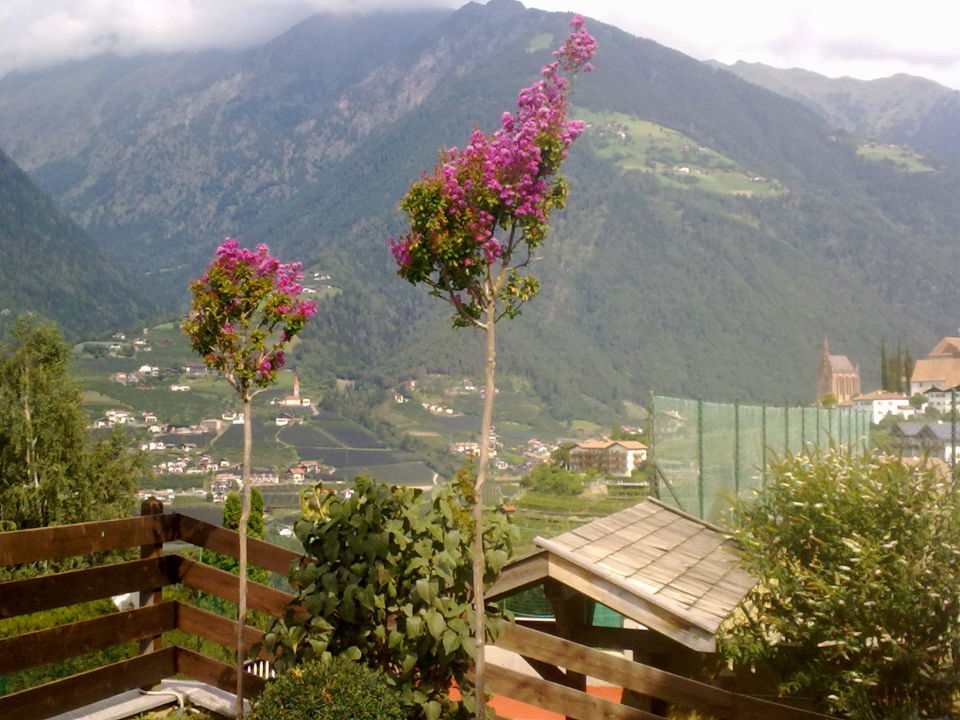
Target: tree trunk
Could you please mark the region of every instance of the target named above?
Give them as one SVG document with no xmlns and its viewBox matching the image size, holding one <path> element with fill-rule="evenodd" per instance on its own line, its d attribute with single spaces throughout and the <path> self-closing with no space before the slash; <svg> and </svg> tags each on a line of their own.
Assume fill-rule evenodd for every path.
<svg viewBox="0 0 960 720">
<path fill-rule="evenodd" d="M 474 631 L 476 644 L 475 667 L 476 719 L 483 720 L 486 716 L 485 672 L 485 628 L 486 624 L 484 579 L 485 569 L 485 559 L 483 543 L 483 489 L 486 479 L 490 456 L 489 439 L 491 433 L 495 390 L 496 349 L 495 344 L 495 304 L 491 302 L 485 310 L 486 322 L 486 348 L 485 395 L 481 427 L 479 464 L 474 489 L 474 499 L 472 511 L 474 526 L 472 561 L 475 624 Z"/>
<path fill-rule="evenodd" d="M 243 720 L 243 667 L 245 656 L 243 640 L 247 602 L 247 530 L 251 507 L 251 490 L 250 479 L 251 469 L 252 431 L 251 400 L 248 392 L 242 395 L 244 420 L 243 431 L 243 455 L 241 480 L 242 508 L 238 526 L 239 540 L 239 586 L 236 651 L 237 659 L 236 708 L 236 718 Z"/>
</svg>

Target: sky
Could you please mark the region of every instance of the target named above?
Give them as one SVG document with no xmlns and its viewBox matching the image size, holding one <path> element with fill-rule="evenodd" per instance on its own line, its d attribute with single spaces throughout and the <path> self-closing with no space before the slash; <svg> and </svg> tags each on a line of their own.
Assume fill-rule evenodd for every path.
<svg viewBox="0 0 960 720">
<path fill-rule="evenodd" d="M 846 75 L 866 80 L 903 72 L 928 78 L 960 90 L 960 4 L 938 0 L 886 3 L 847 0 L 673 0 L 651 4 L 635 0 L 526 0 L 525 5 L 550 10 L 577 11 L 701 59 L 760 62 L 779 67 L 800 67 L 834 77 Z M 83 58 L 107 51 L 127 54 L 251 46 L 266 41 L 318 10 L 349 12 L 431 6 L 458 7 L 464 0 L 0 0 L 0 74 Z"/>
</svg>

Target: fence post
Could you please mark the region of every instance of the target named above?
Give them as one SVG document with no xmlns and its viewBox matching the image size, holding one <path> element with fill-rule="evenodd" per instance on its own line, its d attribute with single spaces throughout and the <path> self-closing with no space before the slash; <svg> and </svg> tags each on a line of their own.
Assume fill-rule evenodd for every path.
<svg viewBox="0 0 960 720">
<path fill-rule="evenodd" d="M 703 400 L 698 398 L 697 403 L 698 420 L 697 424 L 698 442 L 698 495 L 699 517 L 705 519 L 704 484 L 704 455 L 703 432 Z"/>
<path fill-rule="evenodd" d="M 735 431 L 734 454 L 734 477 L 735 497 L 739 500 L 740 488 L 740 409 L 739 400 L 734 400 L 734 427 Z"/>
<path fill-rule="evenodd" d="M 956 446 L 957 442 L 956 431 L 956 389 L 955 387 L 951 389 L 951 468 L 954 468 L 956 464 Z"/>
<path fill-rule="evenodd" d="M 790 416 L 790 409 L 788 403 L 785 402 L 783 406 L 784 412 L 784 449 L 785 453 L 789 453 L 790 451 L 789 424 Z"/>
<path fill-rule="evenodd" d="M 140 516 L 163 515 L 163 502 L 154 497 L 149 497 L 141 503 Z M 139 597 L 139 603 L 140 607 L 162 603 L 162 588 L 157 588 L 153 590 L 141 591 Z M 160 542 L 142 545 L 140 549 L 140 559 L 162 558 L 164 545 Z M 159 650 L 162 646 L 162 634 L 140 640 L 139 647 L 140 654 L 144 654 Z M 159 686 L 148 686 L 143 689 L 151 689 Z"/>
<path fill-rule="evenodd" d="M 762 480 L 765 484 L 767 477 L 767 434 L 766 411 L 766 406 L 764 403 L 761 407 L 762 415 L 761 413 L 762 445 Z"/>
<path fill-rule="evenodd" d="M 649 446 L 647 463 L 650 470 L 648 473 L 648 480 L 652 485 L 652 494 L 654 498 L 660 500 L 659 473 L 656 461 L 656 426 L 655 403 L 655 395 L 651 389 L 648 396 L 648 411 L 649 415 L 648 430 L 649 428 L 648 442 Z"/>
<path fill-rule="evenodd" d="M 800 450 L 801 453 L 805 451 L 806 443 L 806 439 L 805 406 L 801 405 L 800 410 L 801 435 Z"/>
</svg>

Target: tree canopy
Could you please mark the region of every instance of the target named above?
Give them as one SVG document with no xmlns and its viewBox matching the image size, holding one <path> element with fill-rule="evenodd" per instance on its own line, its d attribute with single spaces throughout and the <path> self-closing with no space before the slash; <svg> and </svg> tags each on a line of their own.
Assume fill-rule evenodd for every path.
<svg viewBox="0 0 960 720">
<path fill-rule="evenodd" d="M 26 316 L 18 319 L 11 332 L 11 341 L 0 349 L 0 529 L 23 529 L 127 516 L 132 512 L 137 478 L 147 471 L 140 454 L 129 449 L 122 435 L 116 433 L 96 442 L 90 438 L 81 402 L 80 388 L 71 375 L 69 348 L 56 324 Z"/>
<path fill-rule="evenodd" d="M 731 522 L 743 550 L 745 568 L 760 579 L 722 645 L 725 655 L 747 665 L 765 665 L 779 674 L 782 691 L 815 697 L 826 709 L 860 719 L 940 717 L 948 713 L 960 683 L 960 491 L 945 471 L 933 465 L 910 464 L 874 453 L 858 457 L 834 450 L 823 454 L 790 456 L 771 464 L 771 479 L 754 500 L 737 506 Z"/>
</svg>

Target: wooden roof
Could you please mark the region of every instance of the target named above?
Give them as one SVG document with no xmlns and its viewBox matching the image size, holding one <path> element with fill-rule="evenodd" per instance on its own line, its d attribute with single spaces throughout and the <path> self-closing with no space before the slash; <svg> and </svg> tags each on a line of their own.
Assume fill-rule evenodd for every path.
<svg viewBox="0 0 960 720">
<path fill-rule="evenodd" d="M 542 551 L 511 562 L 492 591 L 494 596 L 502 596 L 549 577 L 565 584 L 626 616 L 695 650 L 706 652 L 715 652 L 717 629 L 758 581 L 742 569 L 734 552 L 735 544 L 722 530 L 656 500 L 648 499 L 636 505 L 552 538 L 537 537 L 533 541 Z"/>
</svg>

